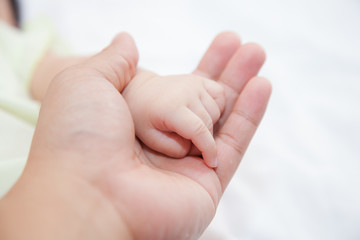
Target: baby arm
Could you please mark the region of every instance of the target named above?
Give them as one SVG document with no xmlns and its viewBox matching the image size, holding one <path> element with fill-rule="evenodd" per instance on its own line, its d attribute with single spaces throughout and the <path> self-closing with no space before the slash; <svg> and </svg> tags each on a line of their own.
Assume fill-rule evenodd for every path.
<svg viewBox="0 0 360 240">
<path fill-rule="evenodd" d="M 217 154 L 216 145 L 213 136 L 213 126 L 219 119 L 225 105 L 225 97 L 223 87 L 214 81 L 194 75 L 184 75 L 160 77 L 153 73 L 147 71 L 141 70 L 123 91 L 123 95 L 128 104 L 134 121 L 136 134 L 141 140 L 145 144 L 152 149 L 169 156 L 178 158 L 185 157 L 189 152 L 193 144 L 201 153 L 206 164 L 210 167 L 216 167 L 217 163 Z"/>
<path fill-rule="evenodd" d="M 37 100 L 41 102 L 44 97 L 46 92 L 49 85 L 52 80 L 56 75 L 64 70 L 69 67 L 81 63 L 89 57 L 76 56 L 62 57 L 57 55 L 53 53 L 49 50 L 44 56 L 39 63 L 37 67 L 34 72 L 30 82 L 30 92 L 32 97 Z"/>
</svg>

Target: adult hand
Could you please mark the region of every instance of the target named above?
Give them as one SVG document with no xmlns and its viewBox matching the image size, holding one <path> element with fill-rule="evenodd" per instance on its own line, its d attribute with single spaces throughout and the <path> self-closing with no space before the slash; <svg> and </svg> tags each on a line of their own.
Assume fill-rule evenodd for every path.
<svg viewBox="0 0 360 240">
<path fill-rule="evenodd" d="M 255 77 L 264 60 L 264 52 L 255 44 L 241 45 L 237 36 L 231 33 L 223 33 L 216 38 L 202 59 L 195 73 L 214 79 L 225 85 L 227 102 L 224 115 L 218 125 L 215 135 L 218 148 L 218 168 L 214 170 L 207 167 L 199 157 L 187 157 L 175 160 L 152 151 L 135 139 L 134 125 L 126 103 L 120 93 L 134 74 L 137 57 L 137 53 L 132 39 L 126 34 L 119 35 L 107 49 L 82 64 L 71 68 L 58 75 L 51 84 L 43 102 L 28 162 L 24 173 L 16 185 L 0 204 L 0 216 L 6 216 L 8 212 L 12 217 L 6 221 L 0 217 L 0 237 L 11 233 L 11 226 L 25 226 L 18 236 L 25 232 L 27 238 L 78 239 L 195 239 L 199 237 L 213 217 L 220 198 L 238 165 L 264 113 L 269 96 L 271 87 L 267 80 Z M 25 203 L 19 201 L 26 199 Z"/>
</svg>

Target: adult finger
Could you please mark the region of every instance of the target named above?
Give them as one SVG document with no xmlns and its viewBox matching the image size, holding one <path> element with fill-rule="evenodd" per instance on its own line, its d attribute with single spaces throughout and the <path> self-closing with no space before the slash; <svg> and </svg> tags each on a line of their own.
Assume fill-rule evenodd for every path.
<svg viewBox="0 0 360 240">
<path fill-rule="evenodd" d="M 218 167 L 216 171 L 222 186 L 223 191 L 224 191 L 237 168 L 259 124 L 266 109 L 271 92 L 271 84 L 267 79 L 259 77 L 255 77 L 250 80 L 243 90 L 236 102 L 228 118 L 216 137 L 216 141 L 218 149 Z"/>
<path fill-rule="evenodd" d="M 218 82 L 223 84 L 225 91 L 226 100 L 226 104 L 224 112 L 216 127 L 214 132 L 216 133 L 219 128 L 223 125 L 230 113 L 232 109 L 234 104 L 240 93 L 246 84 L 252 77 L 256 76 L 263 64 L 265 60 L 265 53 L 263 49 L 258 44 L 252 43 L 248 43 L 241 46 L 232 57 L 224 70 L 221 75 Z"/>
<path fill-rule="evenodd" d="M 217 80 L 225 68 L 228 62 L 239 47 L 240 47 L 241 43 L 240 39 L 235 33 L 231 32 L 223 32 L 216 36 L 201 60 L 197 68 L 193 73 L 205 77 L 212 79 Z"/>
<path fill-rule="evenodd" d="M 255 43 L 248 43 L 241 46 L 236 52 L 231 59 L 222 73 L 220 77 L 219 81 L 237 93 L 240 93 L 243 87 L 250 78 L 257 75 L 265 60 L 265 53 L 262 47 Z"/>
<path fill-rule="evenodd" d="M 120 145 L 124 154 L 133 154 L 133 147 L 135 140 L 133 122 L 127 105 L 118 91 L 128 82 L 134 73 L 137 60 L 137 50 L 131 37 L 124 33 L 118 35 L 109 46 L 100 53 L 77 65 L 71 67 L 58 74 L 51 83 L 41 107 L 37 128 L 46 130 L 36 130 L 33 143 L 39 144 L 37 149 L 52 149 L 51 144 L 55 144 L 59 154 L 69 153 L 69 148 L 78 153 L 84 152 L 83 157 L 91 156 L 92 157 L 101 152 L 108 154 L 118 151 Z M 36 137 L 37 132 L 45 132 L 50 135 L 56 135 L 56 138 Z M 83 146 L 90 146 L 85 152 Z M 43 139 L 54 139 L 50 142 Z M 95 144 L 96 140 L 103 144 Z M 65 146 L 62 150 L 59 146 Z M 89 138 L 88 136 L 99 136 Z"/>
<path fill-rule="evenodd" d="M 136 73 L 136 67 L 138 60 L 138 52 L 134 41 L 130 35 L 126 33 L 120 33 L 115 37 L 110 45 L 98 54 L 84 62 L 84 66 L 91 67 L 99 74 L 100 74 L 113 84 L 117 89 L 121 92 Z"/>
</svg>

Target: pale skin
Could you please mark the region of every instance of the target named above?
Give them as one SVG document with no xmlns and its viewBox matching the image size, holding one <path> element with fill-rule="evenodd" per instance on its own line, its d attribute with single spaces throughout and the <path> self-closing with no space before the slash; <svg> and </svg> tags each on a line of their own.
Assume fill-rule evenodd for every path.
<svg viewBox="0 0 360 240">
<path fill-rule="evenodd" d="M 5 239 L 190 239 L 196 239 L 211 221 L 220 198 L 238 165 L 252 136 L 265 110 L 270 93 L 270 84 L 263 78 L 254 77 L 264 61 L 263 50 L 254 44 L 241 45 L 237 36 L 231 33 L 222 33 L 215 39 L 194 73 L 199 76 L 212 79 L 223 85 L 226 99 L 224 114 L 214 127 L 214 132 L 219 159 L 217 169 L 209 169 L 199 157 L 188 157 L 175 160 L 154 152 L 135 139 L 133 120 L 126 104 L 120 93 L 127 85 L 135 71 L 134 67 L 137 57 L 132 41 L 123 35 L 119 36 L 114 44 L 97 56 L 60 74 L 51 85 L 43 104 L 26 169 L 17 184 L 0 203 L 0 238 Z M 39 77 L 40 80 L 60 71 L 55 60 L 52 65 L 58 69 Z M 39 94 L 40 99 L 46 91 L 46 83 Z"/>
<path fill-rule="evenodd" d="M 218 120 L 224 109 L 225 103 L 224 89 L 221 84 L 207 78 L 189 74 L 180 76 L 159 76 L 149 71 L 140 69 L 137 73 L 135 77 L 125 89 L 123 95 L 129 107 L 134 121 L 136 134 L 142 142 L 152 149 L 175 158 L 181 158 L 186 156 L 191 150 L 192 155 L 202 155 L 206 164 L 213 168 L 217 166 L 217 153 L 215 141 L 213 137 L 213 126 Z M 46 92 L 51 80 L 60 72 L 68 67 L 84 62 L 88 58 L 82 57 L 72 57 L 62 58 L 48 53 L 41 62 L 34 75 L 31 82 L 31 90 L 32 96 L 36 99 L 41 100 Z"/>
<path fill-rule="evenodd" d="M 212 135 L 213 131 L 213 126 L 219 118 L 224 108 L 224 91 L 221 85 L 212 80 L 195 75 L 162 77 L 148 71 L 141 70 L 126 89 L 124 95 L 132 114 L 135 124 L 136 134 L 146 145 L 155 150 L 171 157 L 179 158 L 184 157 L 189 153 L 193 155 L 202 155 L 206 164 L 210 167 L 217 167 L 217 154 L 215 141 Z M 67 57 L 60 57 L 53 53 L 49 50 L 43 57 L 42 61 L 40 61 L 32 76 L 30 87 L 30 92 L 33 98 L 42 101 L 49 85 L 52 79 L 59 73 L 71 66 L 83 63 L 88 57 L 73 56 Z M 13 17 L 9 1 L 0 0 L 1 9 L 0 16 L 3 20 L 14 26 L 16 24 Z"/>
<path fill-rule="evenodd" d="M 217 157 L 216 144 L 213 137 L 213 126 L 218 120 L 225 107 L 225 97 L 222 85 L 212 80 L 193 74 L 161 77 L 148 71 L 140 70 L 125 89 L 122 94 L 128 105 L 134 121 L 135 129 L 136 134 L 144 144 L 154 150 L 174 158 L 183 158 L 190 152 L 192 143 L 200 150 L 206 164 L 210 167 L 217 167 Z"/>
<path fill-rule="evenodd" d="M 55 77 L 55 75 L 69 67 L 80 63 L 87 59 L 87 57 L 77 56 L 62 57 L 58 56 L 49 50 L 42 58 L 34 72 L 31 80 L 30 89 L 31 96 L 35 99 L 41 101 L 44 97 L 51 80 Z M 13 12 L 11 5 L 10 0 L 0 0 L 0 19 L 11 26 L 16 27 L 17 23 L 15 18 Z"/>
<path fill-rule="evenodd" d="M 214 127 L 214 134 L 218 155 L 218 165 L 216 169 L 209 168 L 199 157 L 187 157 L 176 159 L 154 152 L 136 139 L 133 119 L 121 92 L 135 73 L 137 53 L 131 38 L 125 34 L 119 35 L 110 46 L 101 53 L 81 64 L 70 68 L 59 75 L 51 83 L 43 103 L 35 133 L 27 166 L 21 178 L 8 194 L 0 202 L 0 239 L 197 239 L 208 225 L 213 217 L 220 198 L 234 173 L 264 113 L 271 91 L 271 86 L 267 80 L 256 76 L 264 61 L 264 51 L 255 44 L 241 44 L 239 39 L 234 33 L 222 33 L 216 37 L 193 74 L 214 80 L 223 85 L 226 99 L 224 113 Z M 22 230 L 18 231 L 20 225 Z"/>
<path fill-rule="evenodd" d="M 13 13 L 10 1 L 8 0 L 0 0 L 0 20 L 1 20 L 5 22 L 10 25 L 15 27 L 16 25 L 16 21 L 14 16 Z"/>
<path fill-rule="evenodd" d="M 231 33 L 223 33 L 218 36 L 208 50 L 194 73 L 195 75 L 215 80 L 224 87 L 226 101 L 224 114 L 214 128 L 215 141 L 219 156 L 217 169 L 209 169 L 199 157 L 186 157 L 174 160 L 151 150 L 135 139 L 133 119 L 124 100 L 120 94 L 133 75 L 137 58 L 136 50 L 131 39 L 121 34 L 109 48 L 90 60 L 83 58 L 59 58 L 49 52 L 39 66 L 34 75 L 31 88 L 33 96 L 38 99 L 43 99 L 51 79 L 59 72 L 72 65 L 82 63 L 60 74 L 51 85 L 42 107 L 27 166 L 21 178 L 8 194 L 0 202 L 0 239 L 195 239 L 202 233 L 213 217 L 219 200 L 238 164 L 265 110 L 270 93 L 270 84 L 266 79 L 255 77 L 264 60 L 263 50 L 254 44 L 241 45 L 237 36 Z M 10 18 L 9 24 L 15 24 Z"/>
<path fill-rule="evenodd" d="M 145 106 L 154 106 L 153 104 L 147 105 L 141 83 L 155 75 L 147 71 L 143 70 L 138 73 L 136 78 L 126 92 L 136 94 L 128 94 L 136 97 L 126 99 L 129 105 L 135 121 L 136 131 L 137 136 L 146 144 L 153 149 L 172 157 L 185 157 L 190 150 L 192 141 L 198 149 L 200 149 L 208 166 L 213 167 L 217 166 L 216 148 L 214 139 L 212 135 L 213 130 L 212 127 L 219 117 L 223 109 L 224 101 L 223 91 L 220 85 L 213 81 L 201 78 L 202 85 L 196 84 L 201 77 L 188 75 L 189 76 L 177 77 L 178 87 L 182 84 L 182 88 L 192 86 L 191 93 L 183 94 L 176 88 L 171 88 L 169 83 L 174 81 L 167 81 L 172 77 L 162 77 L 152 78 L 149 91 L 156 89 L 163 88 L 167 90 L 160 95 L 163 100 L 158 106 L 152 108 L 152 118 L 147 114 L 143 114 L 142 108 L 149 109 Z M 44 97 L 51 80 L 59 73 L 71 66 L 83 63 L 89 57 L 74 56 L 64 57 L 60 57 L 53 53 L 49 50 L 43 57 L 34 72 L 30 83 L 30 93 L 34 99 L 41 101 Z M 11 25 L 15 26 L 15 21 L 12 15 L 9 1 L 0 0 L 1 10 L 0 17 Z M 174 113 L 176 108 L 176 111 L 180 117 L 169 119 L 164 113 Z M 213 104 L 211 93 L 216 95 L 218 105 Z M 193 82 L 189 85 L 189 78 L 194 78 Z M 199 151 L 192 151 L 193 154 L 199 154 Z M 167 124 L 160 127 L 159 122 Z M 196 131 L 188 127 L 193 125 Z M 133 89 L 136 84 L 138 89 Z M 175 94 L 180 98 L 174 98 Z M 209 89 L 204 89 L 206 85 Z M 172 129 L 167 128 L 171 125 Z M 181 111 L 185 109 L 190 111 Z"/>
</svg>

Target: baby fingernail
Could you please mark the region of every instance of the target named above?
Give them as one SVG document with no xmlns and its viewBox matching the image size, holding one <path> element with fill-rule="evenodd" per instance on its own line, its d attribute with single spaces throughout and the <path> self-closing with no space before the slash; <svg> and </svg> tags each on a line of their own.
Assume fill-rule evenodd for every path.
<svg viewBox="0 0 360 240">
<path fill-rule="evenodd" d="M 210 163 L 210 167 L 212 168 L 216 168 L 218 164 L 218 158 L 216 157 L 215 159 L 214 157 Z"/>
</svg>

